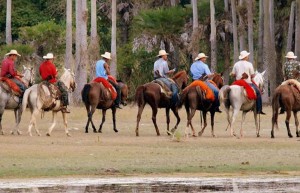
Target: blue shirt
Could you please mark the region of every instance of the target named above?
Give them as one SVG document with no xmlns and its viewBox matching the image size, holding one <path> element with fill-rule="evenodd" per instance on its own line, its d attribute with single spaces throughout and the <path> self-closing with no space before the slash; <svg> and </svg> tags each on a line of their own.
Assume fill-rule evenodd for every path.
<svg viewBox="0 0 300 193">
<path fill-rule="evenodd" d="M 105 62 L 106 63 L 102 58 L 101 60 L 97 61 L 96 66 L 96 77 L 101 77 L 106 79 L 107 81 L 108 77 L 108 76 L 104 67 Z"/>
<path fill-rule="evenodd" d="M 192 75 L 192 79 L 195 80 L 199 79 L 204 73 L 207 75 L 211 74 L 211 72 L 208 67 L 208 65 L 203 62 L 199 60 L 197 61 L 195 61 L 192 65 L 191 64 L 190 71 Z"/>
<path fill-rule="evenodd" d="M 158 71 L 161 77 L 163 77 L 167 78 L 167 72 L 169 72 L 169 69 L 167 61 L 162 58 L 159 58 L 154 64 L 154 78 L 160 77 L 156 75 L 155 71 Z"/>
</svg>

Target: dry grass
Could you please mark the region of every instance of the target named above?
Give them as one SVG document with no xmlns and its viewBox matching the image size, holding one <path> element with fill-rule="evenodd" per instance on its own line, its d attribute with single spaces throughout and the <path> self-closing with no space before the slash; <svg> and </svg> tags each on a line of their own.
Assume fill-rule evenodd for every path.
<svg viewBox="0 0 300 193">
<path fill-rule="evenodd" d="M 210 125 L 201 137 L 183 138 L 183 132 L 186 122 L 185 110 L 181 109 L 180 114 L 182 119 L 179 129 L 179 142 L 170 138 L 166 133 L 165 109 L 160 109 L 157 117 L 161 135 L 157 138 L 151 118 L 151 111 L 149 107 L 145 108 L 140 125 L 140 137 L 135 136 L 136 117 L 137 107 L 127 107 L 117 112 L 117 126 L 120 133 L 114 133 L 112 127 L 111 112 L 108 110 L 106 122 L 103 129 L 103 133 L 93 133 L 91 129 L 89 134 L 84 133 L 85 124 L 87 119 L 85 109 L 77 107 L 72 109 L 72 112 L 69 116 L 69 128 L 79 128 L 70 130 L 72 137 L 68 137 L 64 134 L 61 115 L 59 115 L 58 124 L 49 138 L 45 136 L 46 130 L 50 125 L 51 113 L 47 113 L 44 119 L 38 119 L 38 123 L 42 136 L 38 137 L 33 131 L 34 136 L 30 138 L 26 132 L 29 119 L 29 112 L 24 112 L 21 124 L 22 136 L 12 136 L 8 134 L 14 120 L 12 111 L 6 111 L 3 118 L 4 136 L 0 136 L 0 154 L 1 158 L 0 169 L 0 178 L 60 177 L 69 176 L 101 176 L 114 175 L 121 176 L 150 175 L 159 176 L 163 175 L 182 176 L 204 175 L 209 176 L 233 175 L 269 174 L 300 175 L 300 161 L 299 138 L 288 139 L 284 123 L 284 116 L 280 116 L 280 130 L 275 132 L 275 139 L 270 139 L 271 119 L 271 107 L 265 107 L 267 115 L 261 117 L 261 138 L 256 138 L 252 112 L 247 115 L 243 139 L 237 139 L 229 136 L 229 131 L 225 132 L 226 122 L 225 113 L 216 115 L 215 132 L 218 138 L 212 138 L 210 134 Z M 97 110 L 95 114 L 96 126 L 100 123 L 101 112 Z M 199 113 L 197 113 L 193 121 L 199 132 Z M 241 114 L 235 125 L 238 133 L 240 124 Z M 171 114 L 171 125 L 175 123 L 175 117 Z M 292 134 L 295 135 L 295 128 L 292 124 Z"/>
</svg>

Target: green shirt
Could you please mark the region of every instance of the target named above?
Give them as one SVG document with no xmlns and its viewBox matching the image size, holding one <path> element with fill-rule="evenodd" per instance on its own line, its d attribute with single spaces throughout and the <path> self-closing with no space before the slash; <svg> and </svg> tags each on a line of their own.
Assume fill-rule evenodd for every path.
<svg viewBox="0 0 300 193">
<path fill-rule="evenodd" d="M 284 80 L 291 79 L 298 79 L 296 80 L 300 81 L 300 77 L 297 77 L 299 78 L 294 77 L 294 73 L 296 72 L 300 73 L 300 63 L 298 61 L 294 60 L 288 60 L 290 61 L 286 61 L 283 66 L 283 72 Z"/>
</svg>

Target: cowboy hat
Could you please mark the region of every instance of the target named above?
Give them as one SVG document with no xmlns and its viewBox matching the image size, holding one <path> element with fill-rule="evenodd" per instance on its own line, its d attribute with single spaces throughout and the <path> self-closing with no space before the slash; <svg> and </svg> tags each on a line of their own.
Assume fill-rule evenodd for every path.
<svg viewBox="0 0 300 193">
<path fill-rule="evenodd" d="M 240 54 L 239 58 L 240 60 L 245 58 L 246 57 L 250 55 L 250 52 L 248 52 L 244 50 L 245 51 L 241 51 Z"/>
<path fill-rule="evenodd" d="M 157 56 L 157 57 L 166 55 L 170 55 L 164 50 L 160 50 L 158 55 Z"/>
<path fill-rule="evenodd" d="M 208 58 L 208 56 L 207 56 L 203 53 L 199 53 L 197 57 L 196 56 L 195 61 L 205 57 L 206 58 Z"/>
<path fill-rule="evenodd" d="M 294 59 L 298 57 L 294 55 L 294 52 L 290 51 L 290 53 L 289 51 L 285 57 L 288 58 Z"/>
<path fill-rule="evenodd" d="M 13 55 L 22 56 L 15 50 L 10 50 L 10 52 L 6 54 L 5 55 L 5 56 L 9 55 Z"/>
<path fill-rule="evenodd" d="M 107 52 L 105 52 L 105 54 L 100 55 L 104 58 L 111 60 L 111 53 Z"/>
<path fill-rule="evenodd" d="M 54 58 L 53 53 L 47 53 L 47 55 L 42 57 L 44 58 L 42 59 L 53 59 Z"/>
</svg>

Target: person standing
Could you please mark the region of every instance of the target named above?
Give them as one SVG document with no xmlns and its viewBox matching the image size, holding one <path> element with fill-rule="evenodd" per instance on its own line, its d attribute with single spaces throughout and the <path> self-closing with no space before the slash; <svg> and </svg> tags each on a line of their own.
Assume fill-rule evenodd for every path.
<svg viewBox="0 0 300 193">
<path fill-rule="evenodd" d="M 255 76 L 254 67 L 253 69 L 253 64 L 249 62 L 249 57 L 250 53 L 244 50 L 240 52 L 239 61 L 235 63 L 232 71 L 231 74 L 236 80 L 244 79 L 255 91 L 257 96 L 256 103 L 256 105 L 257 113 L 265 115 L 265 114 L 262 110 L 262 101 L 261 94 L 259 89 L 252 81 L 252 80 Z M 246 78 L 245 76 L 246 73 Z"/>
<path fill-rule="evenodd" d="M 109 61 L 110 63 L 111 58 L 111 54 L 110 52 L 106 52 L 100 56 L 103 58 L 99 60 L 96 63 L 96 77 L 101 77 L 105 79 L 112 85 L 113 85 L 116 90 L 117 94 L 117 97 L 115 101 L 114 102 L 115 107 L 121 109 L 123 109 L 120 107 L 121 99 L 121 90 L 120 86 L 116 83 L 116 81 L 110 79 L 108 76 L 111 75 L 110 70 Z"/>
<path fill-rule="evenodd" d="M 43 56 L 44 62 L 42 62 L 39 68 L 39 72 L 42 78 L 42 80 L 46 81 L 52 84 L 56 84 L 58 88 L 61 92 L 61 101 L 63 105 L 63 107 L 61 111 L 64 113 L 70 113 L 70 111 L 67 106 L 69 105 L 68 97 L 68 93 L 67 89 L 64 84 L 64 83 L 58 80 L 57 79 L 58 72 L 57 71 L 56 67 L 53 62 L 54 61 L 54 57 L 53 53 L 49 53 L 45 56 Z"/>
<path fill-rule="evenodd" d="M 193 81 L 198 80 L 201 78 L 204 78 L 202 77 L 207 76 L 207 78 L 212 78 L 214 74 L 210 72 L 208 65 L 205 63 L 208 57 L 203 53 L 199 53 L 197 57 L 195 58 L 195 62 L 191 65 L 190 70 L 190 72 L 192 76 Z M 215 107 L 215 111 L 220 113 L 223 112 L 219 109 L 220 103 L 218 99 L 219 90 L 213 85 L 208 81 L 205 81 L 205 82 L 214 93 L 215 99 L 215 101 L 213 105 Z"/>
</svg>

